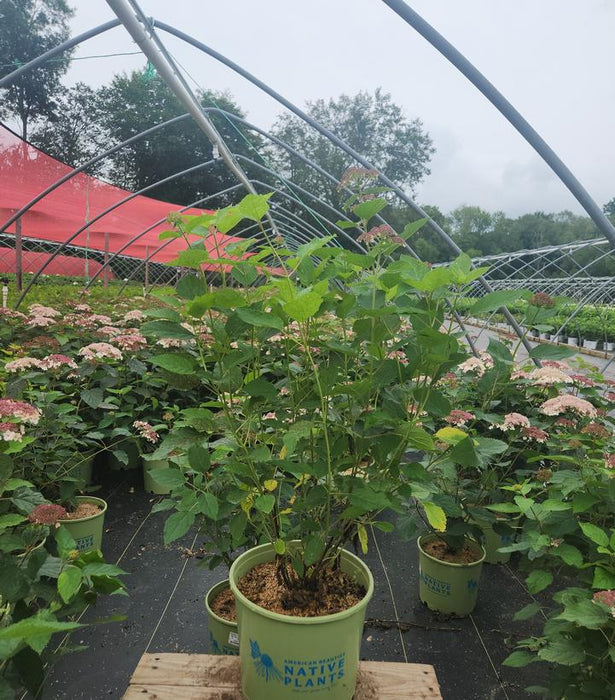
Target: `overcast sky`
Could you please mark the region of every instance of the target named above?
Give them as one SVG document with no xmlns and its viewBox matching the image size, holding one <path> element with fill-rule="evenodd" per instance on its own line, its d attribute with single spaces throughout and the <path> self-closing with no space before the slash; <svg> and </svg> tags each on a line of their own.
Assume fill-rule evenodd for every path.
<svg viewBox="0 0 615 700">
<path fill-rule="evenodd" d="M 431 173 L 417 191 L 416 200 L 422 204 L 435 204 L 446 212 L 466 203 L 515 216 L 526 212 L 570 210 L 583 213 L 575 199 L 495 108 L 447 60 L 379 0 L 174 0 L 140 0 L 145 13 L 185 31 L 237 63 L 301 107 L 307 101 L 383 87 L 411 118 L 420 117 L 438 149 L 431 163 Z M 615 82 L 613 52 L 615 32 L 615 0 L 411 0 L 408 4 L 450 41 L 507 97 L 557 153 L 601 206 L 615 196 Z M 269 128 L 282 107 L 222 64 L 161 32 L 168 49 L 201 87 L 228 91 L 256 125 Z M 107 83 L 114 73 L 144 67 L 143 55 L 76 60 L 67 78 L 70 83 L 80 80 L 95 86 Z M 68 0 L 76 10 L 72 31 L 77 34 L 114 17 L 104 0 Z M 74 57 L 138 50 L 122 27 L 81 45 Z"/>
</svg>

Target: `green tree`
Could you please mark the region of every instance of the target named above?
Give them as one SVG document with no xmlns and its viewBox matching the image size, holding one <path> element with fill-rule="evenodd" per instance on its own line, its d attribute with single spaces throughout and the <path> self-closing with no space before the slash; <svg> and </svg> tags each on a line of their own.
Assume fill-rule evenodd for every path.
<svg viewBox="0 0 615 700">
<path fill-rule="evenodd" d="M 30 139 L 31 143 L 55 158 L 73 167 L 78 167 L 108 147 L 108 136 L 102 125 L 103 118 L 97 92 L 83 83 L 77 83 L 75 86 L 65 89 L 56 101 L 57 108 L 54 115 L 36 125 L 33 130 Z M 87 171 L 91 174 L 97 174 L 103 171 L 104 164 L 100 163 Z"/>
<path fill-rule="evenodd" d="M 308 102 L 305 109 L 308 114 L 366 158 L 398 185 L 411 191 L 429 172 L 428 164 L 435 149 L 419 118 L 410 120 L 404 115 L 402 108 L 393 102 L 391 96 L 378 88 L 374 93 L 360 92 L 354 96 L 342 95 L 336 99 Z M 339 179 L 343 173 L 353 162 L 349 156 L 298 117 L 284 113 L 277 119 L 272 130 L 274 134 Z M 282 149 L 275 149 L 275 165 L 284 176 L 338 207 L 345 197 L 337 192 L 333 185 L 300 160 Z"/>
<path fill-rule="evenodd" d="M 68 39 L 70 35 L 68 22 L 73 12 L 64 0 L 0 0 L 0 55 L 3 59 L 0 73 L 1 77 Z M 27 72 L 3 90 L 0 102 L 0 119 L 16 118 L 19 122 L 21 136 L 27 140 L 29 126 L 38 119 L 53 116 L 55 109 L 55 100 L 60 87 L 60 78 L 67 70 L 71 55 L 66 53 L 61 57 L 57 57 L 37 69 Z"/>
<path fill-rule="evenodd" d="M 471 256 L 483 255 L 489 252 L 498 252 L 486 250 L 485 239 L 493 230 L 494 224 L 494 215 L 477 206 L 470 206 L 464 205 L 453 210 L 449 216 L 449 224 L 452 236 L 462 250 Z"/>
<path fill-rule="evenodd" d="M 109 169 L 109 177 L 114 184 L 135 191 L 197 164 L 204 163 L 212 158 L 213 146 L 191 118 L 175 124 L 164 128 L 149 138 L 142 139 L 118 153 Z M 129 74 L 116 75 L 110 85 L 100 89 L 100 106 L 103 127 L 108 135 L 109 145 L 123 141 L 153 126 L 185 113 L 179 102 L 164 82 L 145 69 Z M 224 162 L 220 160 L 210 167 L 152 189 L 148 196 L 180 204 L 187 204 L 236 184 L 237 180 L 228 170 Z M 254 157 L 251 144 L 257 149 L 261 141 L 241 127 L 235 127 L 225 116 L 213 114 L 210 118 L 232 151 Z M 242 117 L 242 111 L 228 96 L 209 92 L 199 92 L 197 96 L 203 106 L 210 107 L 215 106 Z M 211 206 L 224 206 L 230 201 L 226 198 L 212 202 Z"/>
<path fill-rule="evenodd" d="M 608 216 L 615 217 L 615 197 L 608 202 L 604 205 L 603 209 L 604 213 L 608 215 Z"/>
</svg>

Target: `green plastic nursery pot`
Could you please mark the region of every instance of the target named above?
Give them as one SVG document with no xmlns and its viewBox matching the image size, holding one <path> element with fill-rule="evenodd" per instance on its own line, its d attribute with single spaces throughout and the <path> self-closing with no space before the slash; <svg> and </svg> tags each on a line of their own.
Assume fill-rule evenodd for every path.
<svg viewBox="0 0 615 700">
<path fill-rule="evenodd" d="M 165 495 L 170 493 L 170 488 L 166 486 L 163 486 L 156 481 L 155 476 L 155 470 L 169 468 L 169 464 L 168 460 L 148 460 L 142 459 L 143 468 L 144 490 L 153 494 Z"/>
<path fill-rule="evenodd" d="M 141 460 L 137 444 L 133 442 L 125 442 L 117 445 L 115 449 L 126 453 L 128 460 L 126 464 L 118 460 L 110 448 L 107 452 L 107 463 L 110 469 L 115 471 L 120 470 L 127 470 L 139 468 Z"/>
<path fill-rule="evenodd" d="M 94 515 L 79 519 L 65 520 L 59 521 L 69 532 L 76 542 L 76 548 L 80 551 L 84 551 L 97 550 L 101 549 L 105 513 L 107 509 L 107 505 L 105 501 L 99 498 L 91 496 L 77 496 L 77 502 L 93 503 L 101 507 L 101 511 Z"/>
<path fill-rule="evenodd" d="M 239 645 L 238 626 L 236 622 L 229 621 L 219 616 L 211 609 L 210 605 L 222 591 L 229 588 L 229 580 L 228 579 L 214 585 L 207 593 L 205 597 L 205 604 L 208 615 L 209 637 L 209 653 L 217 655 L 239 655 Z"/>
<path fill-rule="evenodd" d="M 341 568 L 366 588 L 366 595 L 358 604 L 342 612 L 312 618 L 283 615 L 269 611 L 254 604 L 239 591 L 237 583 L 246 573 L 259 564 L 273 560 L 275 555 L 271 544 L 265 544 L 252 549 L 239 556 L 230 569 L 230 585 L 236 601 L 240 641 L 240 662 L 243 693 L 248 700 L 285 700 L 313 695 L 331 700 L 351 700 L 354 693 L 359 661 L 359 653 L 366 607 L 373 593 L 373 578 L 368 568 L 359 558 L 344 550 L 341 554 Z"/>
<path fill-rule="evenodd" d="M 461 616 L 466 616 L 472 612 L 476 604 L 479 580 L 485 555 L 484 548 L 477 543 L 470 541 L 483 554 L 478 561 L 468 564 L 460 564 L 441 561 L 428 554 L 422 549 L 422 545 L 436 538 L 436 535 L 422 535 L 417 541 L 419 552 L 419 591 L 421 601 L 434 611 Z"/>
<path fill-rule="evenodd" d="M 93 472 L 93 456 L 79 462 L 71 471 L 71 475 L 78 479 L 80 488 L 84 488 L 92 484 Z"/>
<path fill-rule="evenodd" d="M 502 535 L 496 532 L 493 528 L 493 524 L 485 521 L 476 521 L 481 529 L 483 534 L 481 542 L 485 550 L 486 555 L 484 562 L 492 564 L 501 564 L 506 563 L 510 560 L 511 552 L 498 552 L 499 548 L 508 546 L 512 544 L 514 539 L 514 534 Z M 508 524 L 514 527 L 518 520 L 508 521 Z"/>
</svg>

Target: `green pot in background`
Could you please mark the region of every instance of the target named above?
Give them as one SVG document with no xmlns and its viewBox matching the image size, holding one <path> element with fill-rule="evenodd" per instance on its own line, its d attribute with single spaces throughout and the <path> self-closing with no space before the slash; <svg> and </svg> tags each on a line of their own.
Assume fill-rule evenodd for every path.
<svg viewBox="0 0 615 700">
<path fill-rule="evenodd" d="M 419 589 L 421 601 L 434 611 L 461 616 L 469 615 L 473 610 L 476 604 L 479 580 L 485 555 L 484 547 L 468 539 L 481 553 L 481 557 L 475 562 L 468 564 L 460 564 L 441 561 L 428 554 L 422 549 L 422 545 L 436 538 L 436 535 L 430 534 L 419 537 L 417 541 L 419 552 Z"/>
<path fill-rule="evenodd" d="M 91 496 L 77 496 L 77 503 L 81 502 L 92 503 L 100 507 L 101 511 L 94 515 L 79 519 L 65 520 L 59 521 L 69 532 L 76 542 L 76 548 L 80 551 L 101 550 L 105 511 L 107 510 L 107 503 L 102 499 Z"/>
<path fill-rule="evenodd" d="M 209 653 L 216 655 L 239 655 L 239 639 L 237 622 L 229 621 L 219 616 L 211 609 L 210 605 L 223 590 L 230 588 L 229 580 L 227 579 L 214 585 L 207 593 L 205 597 L 205 605 L 208 615 L 209 639 Z"/>
<path fill-rule="evenodd" d="M 107 465 L 112 470 L 127 470 L 140 468 L 141 463 L 141 459 L 138 447 L 135 441 L 126 440 L 112 448 L 116 451 L 125 453 L 127 457 L 127 463 L 124 463 L 116 457 L 111 449 L 107 449 Z"/>
<path fill-rule="evenodd" d="M 230 585 L 236 601 L 239 630 L 242 689 L 247 700 L 285 700 L 303 697 L 307 694 L 315 693 L 330 700 L 350 700 L 354 695 L 365 611 L 374 589 L 373 578 L 368 568 L 359 558 L 344 550 L 341 554 L 341 569 L 366 588 L 366 595 L 357 605 L 339 613 L 317 617 L 286 616 L 261 608 L 246 598 L 238 589 L 237 583 L 245 574 L 259 564 L 274 560 L 275 555 L 272 545 L 266 544 L 249 550 L 238 557 L 230 569 Z"/>
<path fill-rule="evenodd" d="M 170 467 L 170 464 L 168 460 L 151 460 L 143 456 L 142 459 L 143 470 L 144 490 L 153 494 L 162 495 L 168 495 L 171 491 L 168 486 L 164 486 L 158 483 L 155 478 L 155 471 L 159 469 L 165 469 Z"/>
<path fill-rule="evenodd" d="M 499 548 L 506 547 L 512 544 L 515 538 L 515 533 L 514 529 L 518 520 L 506 522 L 509 526 L 510 532 L 503 534 L 496 532 L 493 527 L 493 523 L 485 521 L 477 521 L 477 525 L 482 529 L 482 536 L 481 543 L 485 550 L 486 555 L 484 562 L 492 564 L 501 564 L 506 563 L 510 560 L 511 552 L 498 552 Z"/>
</svg>

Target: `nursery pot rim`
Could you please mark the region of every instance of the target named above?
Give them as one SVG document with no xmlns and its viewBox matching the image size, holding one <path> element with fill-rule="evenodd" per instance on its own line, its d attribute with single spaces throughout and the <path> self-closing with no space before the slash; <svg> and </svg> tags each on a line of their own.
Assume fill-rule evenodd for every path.
<svg viewBox="0 0 615 700">
<path fill-rule="evenodd" d="M 230 588 L 236 598 L 247 608 L 267 618 L 280 622 L 304 625 L 325 624 L 352 616 L 360 609 L 367 606 L 374 592 L 374 582 L 372 574 L 366 563 L 354 554 L 344 549 L 340 549 L 340 555 L 345 557 L 360 567 L 366 575 L 367 581 L 367 589 L 365 594 L 359 602 L 345 610 L 335 613 L 311 617 L 307 617 L 292 615 L 285 615 L 271 611 L 254 603 L 241 593 L 234 580 L 238 567 L 242 561 L 252 556 L 256 557 L 265 550 L 269 550 L 275 555 L 274 547 L 270 542 L 250 549 L 240 555 L 233 563 L 230 569 L 229 576 Z"/>
<path fill-rule="evenodd" d="M 231 588 L 229 579 L 227 578 L 215 584 L 209 588 L 205 595 L 205 606 L 208 614 L 216 620 L 225 624 L 237 626 L 237 621 L 229 620 L 218 615 L 211 609 L 209 602 L 210 596 L 215 593 L 214 598 L 225 588 Z"/>
<path fill-rule="evenodd" d="M 82 523 L 99 517 L 105 513 L 107 509 L 107 504 L 105 500 L 94 496 L 77 496 L 77 503 L 81 502 L 92 503 L 101 507 L 99 512 L 92 515 L 81 518 L 63 519 L 59 519 L 58 522 L 63 523 Z"/>
<path fill-rule="evenodd" d="M 477 547 L 482 552 L 482 556 L 477 560 L 473 562 L 464 563 L 460 563 L 445 561 L 432 556 L 423 549 L 421 545 L 422 540 L 427 540 L 431 541 L 439 536 L 432 533 L 430 533 L 420 535 L 417 539 L 417 545 L 421 554 L 430 560 L 447 566 L 466 569 L 477 566 L 483 563 L 487 554 L 485 549 L 481 544 L 466 536 L 465 541 L 471 543 Z"/>
</svg>

